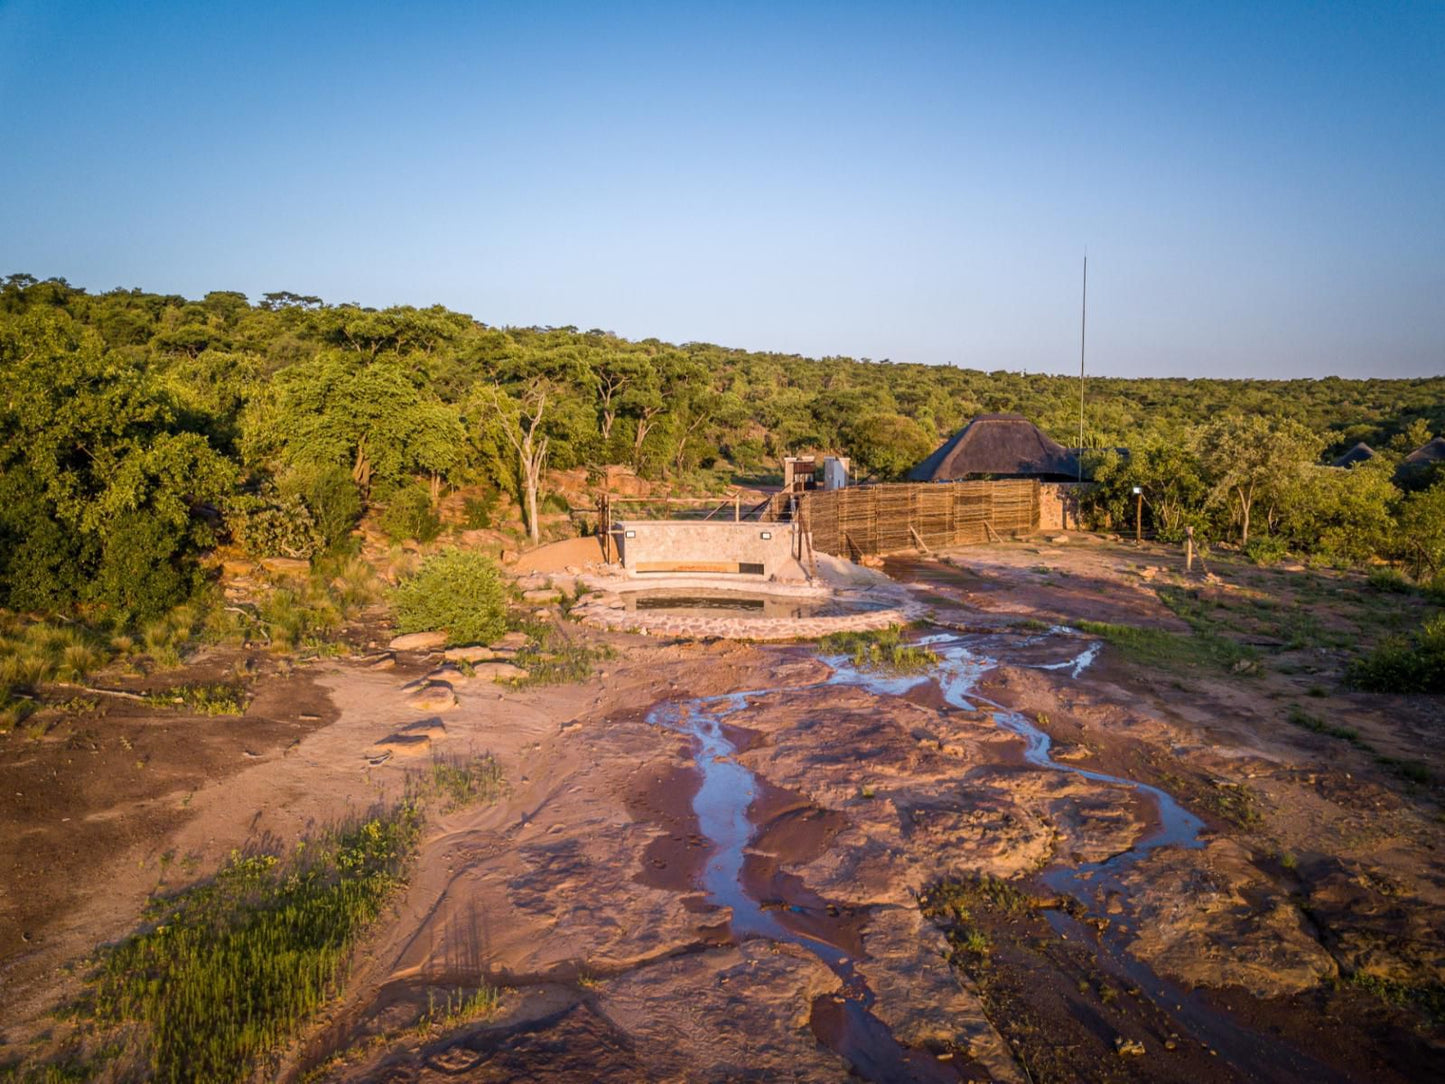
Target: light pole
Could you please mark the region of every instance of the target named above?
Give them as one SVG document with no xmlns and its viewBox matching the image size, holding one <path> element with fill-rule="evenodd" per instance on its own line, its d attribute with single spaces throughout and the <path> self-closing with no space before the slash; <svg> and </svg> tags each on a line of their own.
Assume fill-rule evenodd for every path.
<svg viewBox="0 0 1445 1084">
<path fill-rule="evenodd" d="M 1143 489 L 1139 486 L 1133 486 L 1132 491 L 1136 498 L 1136 545 L 1142 545 L 1142 515 Z"/>
</svg>

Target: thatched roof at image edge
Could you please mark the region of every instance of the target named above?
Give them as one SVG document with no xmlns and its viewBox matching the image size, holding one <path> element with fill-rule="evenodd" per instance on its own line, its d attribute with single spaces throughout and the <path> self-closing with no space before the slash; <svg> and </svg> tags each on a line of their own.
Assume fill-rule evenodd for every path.
<svg viewBox="0 0 1445 1084">
<path fill-rule="evenodd" d="M 1445 460 L 1445 437 L 1436 437 L 1404 458 L 1404 465 L 1422 467 Z"/>
<path fill-rule="evenodd" d="M 908 474 L 909 481 L 951 481 L 971 477 L 1036 477 L 1045 480 L 1073 481 L 1079 477 L 1079 462 L 1076 454 L 1050 438 L 1024 417 L 1017 414 L 979 415 Z"/>
</svg>

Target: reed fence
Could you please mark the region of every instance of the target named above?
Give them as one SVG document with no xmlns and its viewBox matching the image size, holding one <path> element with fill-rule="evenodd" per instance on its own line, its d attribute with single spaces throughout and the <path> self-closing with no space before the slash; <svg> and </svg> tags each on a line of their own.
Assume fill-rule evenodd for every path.
<svg viewBox="0 0 1445 1084">
<path fill-rule="evenodd" d="M 850 559 L 907 550 L 927 549 L 986 542 L 1035 530 L 1039 522 L 1039 484 L 1034 480 L 1009 480 L 861 486 L 835 490 L 777 494 L 769 503 L 763 518 L 775 520 L 798 519 L 809 534 L 815 550 Z"/>
</svg>

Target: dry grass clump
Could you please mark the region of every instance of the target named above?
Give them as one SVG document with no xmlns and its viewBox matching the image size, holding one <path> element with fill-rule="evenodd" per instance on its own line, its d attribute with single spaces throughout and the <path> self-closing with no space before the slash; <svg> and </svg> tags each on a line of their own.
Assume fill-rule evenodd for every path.
<svg viewBox="0 0 1445 1084">
<path fill-rule="evenodd" d="M 0 733 L 12 729 L 40 707 L 35 696 L 39 686 L 48 682 L 81 683 L 92 672 L 109 662 L 110 652 L 102 638 L 78 625 L 58 624 L 26 619 L 13 615 L 0 615 Z"/>
</svg>

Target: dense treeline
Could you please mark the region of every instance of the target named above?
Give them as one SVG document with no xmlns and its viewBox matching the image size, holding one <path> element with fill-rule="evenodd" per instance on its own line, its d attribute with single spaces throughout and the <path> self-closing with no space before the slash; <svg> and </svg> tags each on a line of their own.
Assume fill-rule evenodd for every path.
<svg viewBox="0 0 1445 1084">
<path fill-rule="evenodd" d="M 1064 377 L 748 352 L 708 344 L 629 341 L 600 330 L 490 327 L 440 307 L 375 310 L 280 291 L 253 304 L 239 292 L 212 292 L 199 301 L 126 289 L 93 295 L 60 281 L 12 274 L 0 290 L 0 606 L 47 611 L 89 601 L 125 615 L 154 615 L 184 597 L 195 584 L 195 555 L 228 531 L 255 550 L 308 555 L 344 539 L 366 508 L 380 504 L 421 519 L 446 488 L 467 484 L 499 485 L 516 494 L 533 521 L 546 469 L 625 464 L 647 477 L 683 480 L 709 470 L 744 475 L 773 471 L 784 453 L 838 450 L 880 477 L 896 476 L 978 412 L 1022 411 L 1067 445 L 1077 441 L 1078 382 Z M 1190 523 L 1294 541 L 1330 530 L 1347 536 L 1371 511 L 1322 526 L 1281 495 L 1278 454 L 1244 483 L 1225 469 L 1260 436 L 1243 429 L 1209 446 L 1208 422 L 1226 417 L 1268 422 L 1293 470 L 1363 440 L 1385 447 L 1445 428 L 1445 379 L 1252 381 L 1099 378 L 1088 382 L 1087 446 L 1142 450 L 1126 461 L 1099 452 L 1100 510 L 1123 515 L 1121 485 L 1149 486 L 1151 526 L 1166 532 Z M 1344 494 L 1395 521 L 1401 502 L 1381 469 L 1377 495 Z M 1340 548 L 1345 557 L 1380 551 L 1378 540 Z"/>
</svg>

